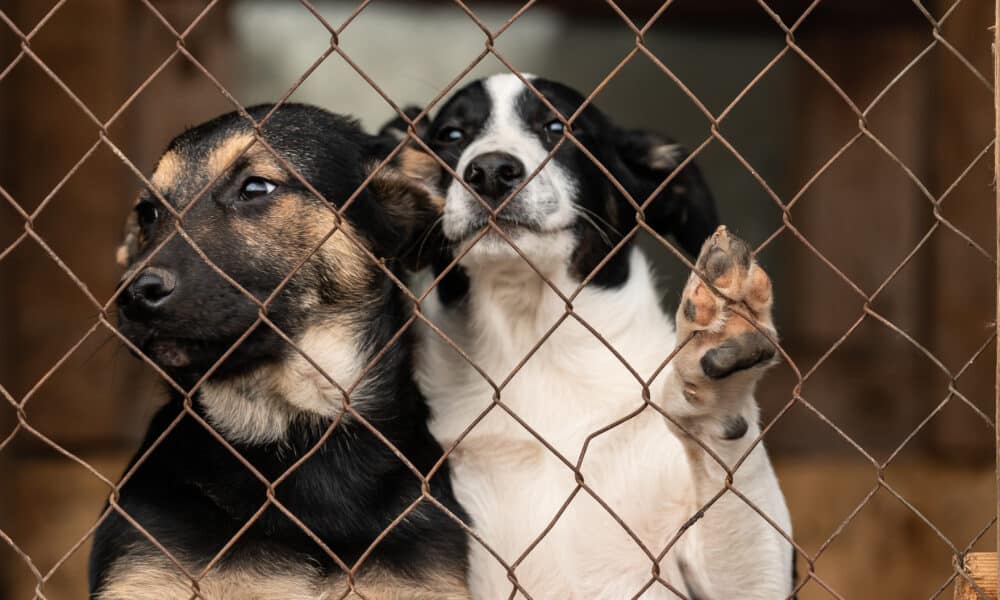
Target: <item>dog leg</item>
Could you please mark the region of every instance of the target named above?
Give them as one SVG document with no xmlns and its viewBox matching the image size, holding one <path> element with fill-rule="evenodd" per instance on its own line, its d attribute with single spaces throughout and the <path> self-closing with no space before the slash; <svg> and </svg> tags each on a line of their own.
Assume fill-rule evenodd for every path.
<svg viewBox="0 0 1000 600">
<path fill-rule="evenodd" d="M 752 393 L 765 370 L 776 362 L 775 331 L 772 319 L 772 288 L 768 276 L 753 258 L 749 246 L 722 227 L 706 240 L 696 263 L 698 273 L 692 273 L 685 287 L 676 318 L 678 349 L 666 389 L 665 410 L 676 421 L 675 432 L 683 442 L 692 472 L 696 511 L 710 502 L 726 488 L 727 470 L 747 456 L 733 476 L 733 487 L 786 532 L 791 532 L 788 515 L 778 483 L 762 444 L 751 447 L 760 433 L 758 408 Z M 684 558 L 691 580 L 688 585 L 707 598 L 784 598 L 790 591 L 791 556 L 789 544 L 764 518 L 729 489 L 708 508 L 694 529 Z M 706 280 L 724 296 L 713 293 Z"/>
<path fill-rule="evenodd" d="M 692 272 L 684 290 L 676 319 L 678 344 L 684 344 L 673 361 L 675 374 L 679 377 L 686 405 L 674 407 L 680 422 L 693 426 L 689 433 L 732 441 L 744 437 L 750 424 L 746 422 L 746 404 L 753 404 L 750 395 L 765 369 L 775 363 L 776 349 L 768 338 L 776 338 L 771 312 L 772 292 L 769 277 L 753 258 L 747 244 L 730 233 L 722 225 L 704 244 L 696 264 L 697 271 L 725 297 L 718 296 L 696 272 Z M 766 335 L 750 321 L 756 322 Z"/>
</svg>

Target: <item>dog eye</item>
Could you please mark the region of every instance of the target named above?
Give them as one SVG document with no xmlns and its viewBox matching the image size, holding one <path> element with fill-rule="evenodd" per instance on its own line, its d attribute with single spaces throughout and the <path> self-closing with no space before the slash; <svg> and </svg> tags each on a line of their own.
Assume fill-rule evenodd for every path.
<svg viewBox="0 0 1000 600">
<path fill-rule="evenodd" d="M 554 120 L 547 123 L 543 126 L 543 130 L 547 133 L 553 135 L 561 135 L 564 131 L 565 127 L 562 121 L 558 120 Z"/>
<path fill-rule="evenodd" d="M 439 142 L 450 143 L 458 142 L 465 137 L 465 133 L 460 129 L 456 127 L 443 127 L 438 133 L 436 137 Z"/>
<path fill-rule="evenodd" d="M 265 179 L 258 177 L 250 177 L 244 183 L 240 191 L 240 199 L 244 201 L 248 201 L 266 196 L 273 192 L 276 188 L 275 184 Z"/>
<path fill-rule="evenodd" d="M 152 202 L 145 201 L 136 205 L 135 210 L 139 226 L 144 229 L 153 225 L 157 220 L 159 216 L 159 208 Z"/>
</svg>

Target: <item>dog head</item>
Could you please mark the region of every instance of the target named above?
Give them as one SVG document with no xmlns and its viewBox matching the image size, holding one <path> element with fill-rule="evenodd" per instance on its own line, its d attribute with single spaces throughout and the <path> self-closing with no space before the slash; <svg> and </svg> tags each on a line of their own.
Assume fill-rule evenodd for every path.
<svg viewBox="0 0 1000 600">
<path fill-rule="evenodd" d="M 572 132 L 593 158 L 566 139 L 550 160 L 545 159 L 563 137 L 564 122 L 514 74 L 502 74 L 472 83 L 455 93 L 433 119 L 422 138 L 464 181 L 455 181 L 445 170 L 441 184 L 447 193 L 442 225 L 443 235 L 461 252 L 478 237 L 494 210 L 498 227 L 533 261 L 563 263 L 579 278 L 587 276 L 605 257 L 610 249 L 636 225 L 636 210 L 593 159 L 602 164 L 640 206 L 671 176 L 670 182 L 645 206 L 644 219 L 655 232 L 673 237 L 686 252 L 694 253 L 718 224 L 714 202 L 697 167 L 691 162 L 678 173 L 673 173 L 686 157 L 685 151 L 669 139 L 651 132 L 618 128 L 597 108 L 589 104 L 572 123 Z M 528 76 L 532 84 L 566 120 L 578 110 L 584 100 L 581 94 L 559 83 Z M 465 266 L 517 258 L 517 254 L 503 238 L 491 232 L 476 243 L 463 260 Z"/>
<path fill-rule="evenodd" d="M 313 107 L 290 104 L 281 107 L 262 125 L 258 141 L 252 125 L 237 113 L 227 114 L 191 129 L 174 139 L 158 162 L 150 181 L 152 188 L 139 194 L 118 258 L 126 268 L 127 284 L 118 296 L 119 330 L 139 349 L 179 382 L 191 385 L 233 348 L 212 376 L 212 381 L 259 371 L 265 366 L 287 365 L 291 359 L 290 339 L 335 377 L 355 375 L 364 352 L 364 325 L 381 317 L 379 299 L 392 292 L 385 273 L 367 253 L 386 258 L 388 267 L 438 214 L 431 189 L 419 182 L 422 156 L 405 149 L 358 190 L 393 145 L 363 133 L 354 122 Z M 273 107 L 259 105 L 248 112 L 260 121 Z"/>
</svg>

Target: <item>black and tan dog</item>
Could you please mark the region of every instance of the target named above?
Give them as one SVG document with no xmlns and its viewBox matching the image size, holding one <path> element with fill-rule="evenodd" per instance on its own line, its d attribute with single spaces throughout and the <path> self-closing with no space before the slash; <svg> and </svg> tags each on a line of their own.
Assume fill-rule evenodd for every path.
<svg viewBox="0 0 1000 600">
<path fill-rule="evenodd" d="M 467 538 L 453 519 L 426 499 L 396 522 L 421 493 L 423 483 L 381 439 L 382 435 L 424 474 L 439 460 L 443 452 L 428 431 L 425 401 L 413 383 L 409 337 L 393 338 L 406 322 L 409 306 L 389 276 L 363 252 L 362 245 L 399 271 L 398 258 L 433 219 L 435 196 L 413 177 L 422 157 L 407 150 L 392 160 L 350 204 L 338 229 L 327 201 L 342 206 L 392 146 L 361 131 L 354 122 L 306 105 L 286 105 L 277 110 L 261 129 L 265 141 L 324 198 L 318 198 L 253 136 L 253 128 L 239 114 L 228 114 L 185 132 L 171 143 L 150 179 L 153 187 L 178 211 L 194 200 L 182 223 L 194 245 L 175 233 L 175 218 L 149 191 L 140 196 L 120 258 L 132 282 L 119 294 L 120 332 L 186 390 L 210 373 L 194 397 L 193 410 L 269 481 L 276 481 L 273 504 L 267 504 L 267 486 L 184 408 L 178 393 L 157 413 L 132 464 L 148 453 L 120 490 L 119 506 L 170 553 L 170 558 L 126 518 L 113 511 L 96 532 L 90 567 L 92 598 L 102 600 L 191 598 L 195 578 L 202 597 L 219 599 L 307 599 L 344 597 L 350 592 L 348 578 L 329 553 L 350 565 L 365 557 L 351 580 L 362 597 L 385 599 L 466 599 Z M 453 495 L 446 467 L 430 480 L 429 493 L 460 518 L 465 517 Z M 233 281 L 262 301 L 274 294 L 264 311 L 270 323 L 258 322 L 261 308 L 205 262 L 196 246 Z M 342 416 L 346 400 L 340 388 L 350 391 L 349 402 L 380 435 L 348 413 L 325 439 L 330 424 Z M 279 284 L 304 260 L 304 266 L 275 294 Z M 249 111 L 260 120 L 271 108 L 263 105 Z M 283 476 L 318 443 L 319 450 Z M 321 544 L 283 511 L 293 514 Z M 270 324 L 295 343 L 295 349 Z"/>
</svg>

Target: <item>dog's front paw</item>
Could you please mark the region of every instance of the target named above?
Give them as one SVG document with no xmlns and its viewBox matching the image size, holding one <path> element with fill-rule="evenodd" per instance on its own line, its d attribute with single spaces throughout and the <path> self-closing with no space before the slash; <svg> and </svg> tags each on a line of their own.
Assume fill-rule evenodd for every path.
<svg viewBox="0 0 1000 600">
<path fill-rule="evenodd" d="M 705 242 L 696 263 L 696 272 L 692 272 L 683 292 L 676 319 L 678 344 L 684 344 L 675 358 L 675 367 L 683 386 L 684 396 L 695 413 L 723 411 L 718 415 L 723 421 L 735 419 L 732 412 L 738 408 L 726 405 L 747 397 L 753 386 L 764 370 L 775 362 L 776 348 L 772 342 L 776 337 L 771 315 L 772 299 L 771 281 L 754 259 L 748 245 L 721 225 Z M 722 295 L 712 290 L 707 281 Z"/>
</svg>

